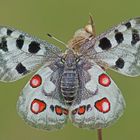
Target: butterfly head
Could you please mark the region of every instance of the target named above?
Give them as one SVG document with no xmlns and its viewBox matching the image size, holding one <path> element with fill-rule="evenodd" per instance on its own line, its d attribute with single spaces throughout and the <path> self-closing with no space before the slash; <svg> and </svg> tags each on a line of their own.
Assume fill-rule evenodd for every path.
<svg viewBox="0 0 140 140">
<path fill-rule="evenodd" d="M 65 54 L 62 56 L 61 61 L 63 64 L 65 68 L 72 68 L 76 67 L 77 64 L 80 60 L 79 56 L 73 52 L 74 51 L 70 49 L 68 50 L 67 50 Z"/>
</svg>

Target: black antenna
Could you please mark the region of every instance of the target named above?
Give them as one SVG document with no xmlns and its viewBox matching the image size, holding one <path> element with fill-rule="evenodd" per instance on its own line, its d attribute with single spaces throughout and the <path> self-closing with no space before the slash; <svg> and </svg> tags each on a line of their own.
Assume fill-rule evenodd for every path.
<svg viewBox="0 0 140 140">
<path fill-rule="evenodd" d="M 53 39 L 62 44 L 67 48 L 68 48 L 66 43 L 65 43 L 62 41 L 58 39 L 52 35 L 48 33 L 47 32 L 47 36 Z"/>
</svg>

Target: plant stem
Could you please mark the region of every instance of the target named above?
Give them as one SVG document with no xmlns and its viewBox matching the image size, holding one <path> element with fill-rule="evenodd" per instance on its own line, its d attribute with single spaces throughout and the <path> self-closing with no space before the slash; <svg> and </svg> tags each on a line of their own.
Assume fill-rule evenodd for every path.
<svg viewBox="0 0 140 140">
<path fill-rule="evenodd" d="M 97 131 L 98 135 L 98 140 L 102 140 L 102 129 L 98 129 Z"/>
</svg>

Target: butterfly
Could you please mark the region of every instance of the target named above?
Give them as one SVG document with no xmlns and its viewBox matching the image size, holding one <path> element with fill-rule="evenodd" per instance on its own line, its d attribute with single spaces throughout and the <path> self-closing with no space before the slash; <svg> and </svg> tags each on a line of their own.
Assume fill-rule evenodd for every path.
<svg viewBox="0 0 140 140">
<path fill-rule="evenodd" d="M 16 29 L 5 27 L 0 27 L 0 81 L 7 82 L 12 82 L 17 80 L 36 70 L 39 66 L 40 68 L 32 77 L 23 89 L 17 103 L 17 110 L 21 117 L 30 125 L 37 128 L 48 130 L 56 130 L 64 127 L 69 118 L 73 124 L 80 128 L 95 129 L 99 129 L 107 127 L 113 124 L 122 115 L 125 108 L 125 102 L 120 90 L 111 78 L 105 71 L 108 68 L 125 75 L 133 77 L 140 75 L 140 17 L 123 22 L 98 36 L 95 33 L 95 27 L 92 18 L 90 18 L 90 22 L 83 28 L 76 31 L 72 39 L 68 42 L 66 51 L 62 52 L 59 48 L 45 41 L 36 38 Z"/>
</svg>

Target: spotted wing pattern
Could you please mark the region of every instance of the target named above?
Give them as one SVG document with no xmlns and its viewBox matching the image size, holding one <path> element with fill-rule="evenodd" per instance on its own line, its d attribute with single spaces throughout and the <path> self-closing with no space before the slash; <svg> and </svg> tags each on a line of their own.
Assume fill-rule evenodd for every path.
<svg viewBox="0 0 140 140">
<path fill-rule="evenodd" d="M 55 58 L 56 58 L 56 53 L 59 54 L 60 52 L 60 50 L 56 47 L 44 41 L 40 40 L 25 33 L 11 28 L 4 27 L 0 27 L 0 80 L 3 81 L 9 82 L 10 81 L 14 81 L 19 79 L 28 73 L 29 73 L 34 70 L 40 65 L 47 61 L 49 61 Z"/>
<path fill-rule="evenodd" d="M 63 127 L 67 120 L 68 115 L 68 111 L 67 106 L 63 104 L 62 100 L 59 95 L 60 95 L 59 90 L 57 84 L 57 80 L 55 79 L 59 79 L 59 75 L 55 74 L 58 72 L 57 70 L 53 71 L 50 67 L 46 66 L 43 66 L 31 79 L 27 84 L 22 91 L 17 104 L 17 108 L 20 115 L 28 124 L 34 127 L 42 129 L 51 130 L 59 129 Z"/>
<path fill-rule="evenodd" d="M 88 38 L 83 37 L 74 39 L 73 38 L 70 44 L 74 44 L 80 48 L 81 56 L 90 63 L 82 64 L 76 65 L 79 81 L 76 91 L 77 95 L 72 105 L 68 107 L 64 102 L 62 97 L 60 83 L 61 83 L 60 79 L 67 65 L 64 64 L 62 58 L 62 65 L 59 70 L 53 66 L 53 61 L 58 57 L 57 55 L 61 52 L 58 48 L 44 41 L 32 37 L 27 34 L 17 30 L 5 27 L 0 27 L 0 80 L 5 81 L 12 81 L 17 80 L 33 70 L 37 67 L 45 62 L 47 62 L 31 79 L 27 84 L 21 93 L 20 97 L 17 104 L 17 108 L 20 115 L 27 123 L 34 127 L 49 130 L 55 130 L 63 127 L 67 120 L 68 116 L 69 116 L 73 124 L 79 127 L 91 129 L 97 128 L 97 129 L 109 126 L 117 120 L 122 114 L 125 107 L 125 102 L 117 86 L 113 81 L 99 65 L 103 67 L 108 67 L 125 75 L 134 76 L 140 75 L 140 37 L 139 39 L 140 31 L 140 18 L 136 18 L 120 24 L 117 26 L 95 38 L 90 36 L 91 32 L 88 34 Z M 78 63 L 79 58 L 73 63 Z M 80 43 L 76 44 L 80 41 Z"/>
<path fill-rule="evenodd" d="M 94 60 L 95 61 L 100 65 L 107 68 L 108 67 L 125 75 L 131 76 L 135 76 L 140 75 L 140 18 L 135 18 L 125 22 L 124 22 L 116 26 L 104 33 L 94 38 L 87 42 L 83 45 L 82 50 L 85 49 L 85 50 L 89 49 L 89 52 L 91 56 Z"/>
<path fill-rule="evenodd" d="M 96 64 L 92 63 L 92 65 L 90 69 L 84 71 L 88 74 L 83 74 L 83 77 L 85 75 L 89 75 L 89 80 L 85 83 L 84 88 L 79 91 L 84 91 L 83 96 L 82 94 L 81 101 L 79 102 L 75 101 L 75 103 L 71 106 L 70 111 L 71 112 L 70 116 L 72 123 L 81 128 L 85 128 L 92 129 L 97 128 L 95 129 L 103 128 L 109 126 L 117 120 L 122 114 L 125 107 L 125 102 L 122 95 L 121 95 L 120 91 L 116 85 L 110 77 L 106 74 L 104 70 L 103 70 L 98 66 Z M 84 78 L 83 81 L 85 80 Z"/>
</svg>

